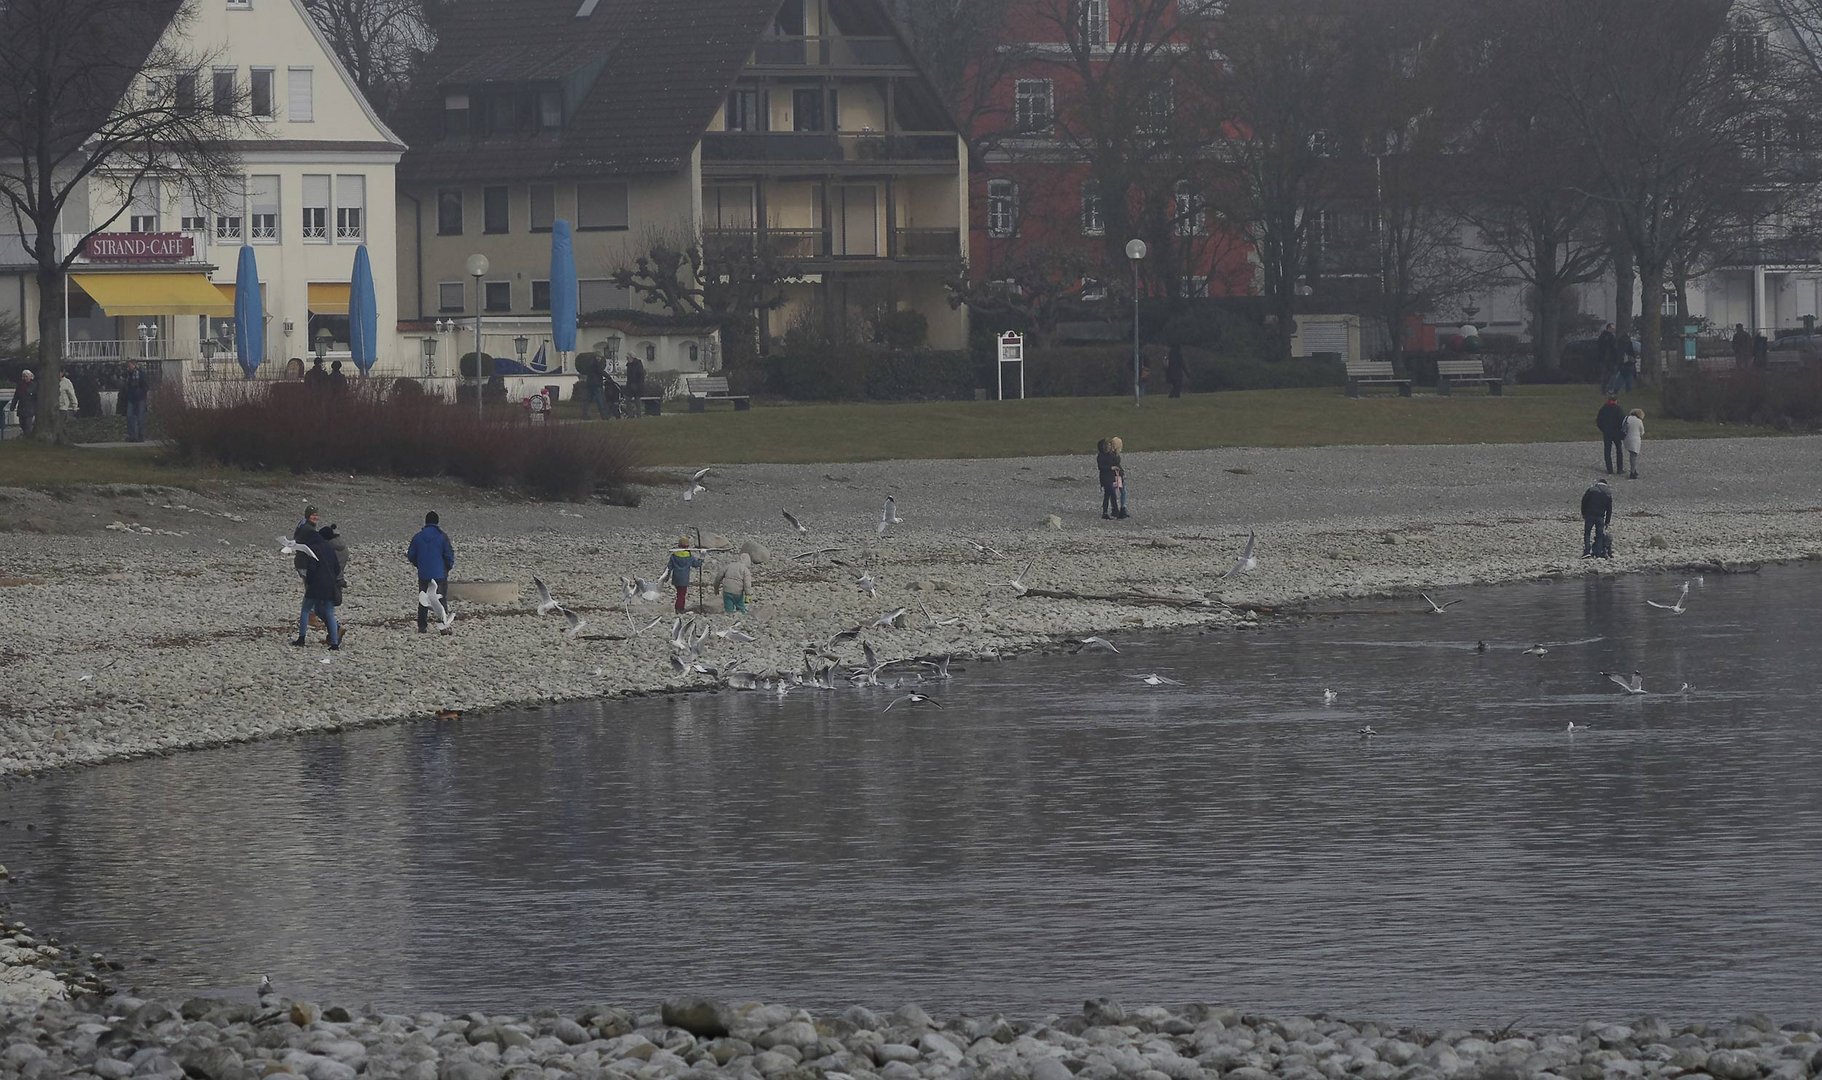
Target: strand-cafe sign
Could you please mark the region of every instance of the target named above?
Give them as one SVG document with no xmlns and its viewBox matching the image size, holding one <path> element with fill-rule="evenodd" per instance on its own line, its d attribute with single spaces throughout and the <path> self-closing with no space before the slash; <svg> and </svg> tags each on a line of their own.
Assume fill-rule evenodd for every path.
<svg viewBox="0 0 1822 1080">
<path fill-rule="evenodd" d="M 84 245 L 83 256 L 91 262 L 172 262 L 194 258 L 195 241 L 193 236 L 181 232 L 161 233 L 133 233 L 105 232 L 89 236 Z"/>
</svg>

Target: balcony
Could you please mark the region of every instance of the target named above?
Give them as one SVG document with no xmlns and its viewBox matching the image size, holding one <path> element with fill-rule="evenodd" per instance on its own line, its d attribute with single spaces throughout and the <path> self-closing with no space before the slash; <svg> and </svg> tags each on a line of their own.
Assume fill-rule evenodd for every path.
<svg viewBox="0 0 1822 1080">
<path fill-rule="evenodd" d="M 704 229 L 704 248 L 714 258 L 750 258 L 763 251 L 778 259 L 793 261 L 825 260 L 862 262 L 886 260 L 886 255 L 874 249 L 869 235 L 863 248 L 847 250 L 836 244 L 828 232 L 821 229 L 734 229 Z M 894 260 L 901 262 L 953 262 L 961 257 L 961 230 L 954 228 L 902 228 L 895 231 Z"/>
<path fill-rule="evenodd" d="M 961 256 L 960 230 L 956 229 L 934 228 L 901 228 L 896 231 L 896 256 L 901 260 L 927 260 L 950 261 L 959 260 Z"/>
<path fill-rule="evenodd" d="M 835 164 L 934 165 L 952 170 L 958 161 L 958 142 L 955 134 L 938 132 L 761 132 L 730 131 L 705 133 L 702 143 L 702 157 L 705 165 L 831 165 Z"/>
<path fill-rule="evenodd" d="M 761 40 L 753 53 L 753 65 L 757 67 L 806 68 L 911 68 L 911 61 L 896 39 L 889 37 L 830 36 L 826 37 L 775 37 Z"/>
<path fill-rule="evenodd" d="M 1822 243 L 1813 237 L 1797 236 L 1772 238 L 1736 238 L 1731 245 L 1723 246 L 1717 265 L 1730 268 L 1748 268 L 1760 266 L 1812 266 L 1822 263 Z"/>
</svg>

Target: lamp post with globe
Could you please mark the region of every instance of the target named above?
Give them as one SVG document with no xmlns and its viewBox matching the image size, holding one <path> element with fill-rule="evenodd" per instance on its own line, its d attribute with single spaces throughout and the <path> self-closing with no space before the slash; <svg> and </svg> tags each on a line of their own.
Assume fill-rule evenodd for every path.
<svg viewBox="0 0 1822 1080">
<path fill-rule="evenodd" d="M 1140 264 L 1147 254 L 1147 246 L 1143 240 L 1134 238 L 1126 245 L 1125 252 L 1132 266 L 1133 330 L 1133 386 L 1136 408 L 1140 404 L 1141 398 L 1140 367 L 1140 324 L 1139 307 L 1140 301 L 1139 274 Z"/>
<path fill-rule="evenodd" d="M 476 314 L 475 319 L 475 344 L 474 355 L 476 386 L 477 419 L 484 419 L 483 397 L 482 352 L 482 313 L 484 308 L 482 282 L 489 268 L 489 261 L 485 255 L 477 253 L 470 256 L 466 262 L 466 271 L 475 281 Z"/>
</svg>

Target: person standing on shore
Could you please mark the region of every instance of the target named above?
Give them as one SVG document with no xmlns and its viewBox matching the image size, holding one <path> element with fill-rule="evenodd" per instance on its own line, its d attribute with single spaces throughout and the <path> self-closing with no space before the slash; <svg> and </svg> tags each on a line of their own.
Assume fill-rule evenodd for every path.
<svg viewBox="0 0 1822 1080">
<path fill-rule="evenodd" d="M 1614 395 L 1609 394 L 1605 403 L 1597 413 L 1597 427 L 1602 434 L 1603 446 L 1603 455 L 1606 471 L 1610 475 L 1625 468 L 1623 441 L 1623 426 L 1625 414 Z"/>
<path fill-rule="evenodd" d="M 1123 465 L 1123 440 L 1116 436 L 1109 439 L 1109 447 L 1112 457 L 1111 461 L 1115 487 L 1118 497 L 1118 507 L 1115 516 L 1121 520 L 1130 517 L 1127 508 L 1128 488 Z"/>
<path fill-rule="evenodd" d="M 1644 432 L 1644 413 L 1642 409 L 1634 408 L 1625 418 L 1623 428 L 1623 438 L 1625 449 L 1630 460 L 1628 478 L 1634 480 L 1638 479 L 1638 458 L 1642 448 L 1642 440 Z"/>
<path fill-rule="evenodd" d="M 685 612 L 687 604 L 687 593 L 690 583 L 692 570 L 702 566 L 702 559 L 691 547 L 691 539 L 687 536 L 680 536 L 678 542 L 678 546 L 671 554 L 668 564 L 668 572 L 675 591 L 675 611 L 680 614 Z"/>
<path fill-rule="evenodd" d="M 143 442 L 148 393 L 145 373 L 140 369 L 136 359 L 128 358 L 119 393 L 125 410 L 127 433 L 126 437 L 128 442 Z"/>
<path fill-rule="evenodd" d="M 409 542 L 406 557 L 417 569 L 417 582 L 419 595 L 434 587 L 438 598 L 447 603 L 447 578 L 455 563 L 455 556 L 452 543 L 440 527 L 439 515 L 434 510 L 426 513 L 423 527 Z M 417 618 L 419 633 L 427 633 L 429 609 L 419 602 Z"/>
<path fill-rule="evenodd" d="M 715 580 L 715 588 L 722 594 L 724 613 L 747 613 L 747 594 L 753 583 L 753 565 L 749 554 L 742 552 L 722 566 Z"/>
<path fill-rule="evenodd" d="M 298 531 L 298 542 L 307 547 L 314 557 L 299 555 L 295 557 L 307 564 L 303 569 L 305 590 L 298 623 L 298 636 L 291 644 L 301 647 L 307 645 L 310 620 L 313 614 L 323 621 L 330 650 L 340 650 L 342 633 L 337 620 L 335 600 L 341 570 L 340 561 L 333 547 L 309 520 Z"/>
<path fill-rule="evenodd" d="M 1104 438 L 1098 441 L 1096 461 L 1099 480 L 1102 492 L 1102 519 L 1112 519 L 1119 508 L 1117 487 L 1115 487 L 1114 458 L 1109 439 Z"/>
<path fill-rule="evenodd" d="M 1598 552 L 1608 551 L 1607 530 L 1610 526 L 1613 509 L 1612 493 L 1607 481 L 1602 478 L 1585 491 L 1581 501 L 1581 510 L 1584 526 L 1584 545 L 1583 558 L 1596 557 Z"/>
</svg>

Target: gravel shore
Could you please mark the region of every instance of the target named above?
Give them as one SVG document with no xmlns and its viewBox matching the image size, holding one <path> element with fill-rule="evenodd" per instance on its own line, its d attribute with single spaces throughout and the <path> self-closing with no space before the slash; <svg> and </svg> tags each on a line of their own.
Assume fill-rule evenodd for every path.
<svg viewBox="0 0 1822 1080">
<path fill-rule="evenodd" d="M 1602 564 L 1579 559 L 1577 499 L 1598 474 L 1598 445 L 1549 444 L 1449 447 L 1353 447 L 1128 454 L 1133 519 L 1100 521 L 1092 460 L 1085 457 L 786 466 L 733 466 L 710 473 L 707 492 L 686 504 L 679 485 L 649 490 L 641 507 L 526 503 L 440 484 L 350 478 L 192 490 L 117 487 L 75 497 L 0 489 L 0 664 L 0 776 L 205 746 L 510 705 L 714 686 L 710 676 L 674 674 L 664 627 L 636 636 L 621 609 L 620 575 L 656 577 L 678 533 L 694 526 L 737 545 L 753 539 L 769 548 L 744 625 L 758 640 L 744 646 L 711 639 L 705 659 L 754 671 L 800 671 L 804 646 L 904 605 L 907 625 L 865 632 L 882 658 L 959 655 L 1042 646 L 1069 635 L 1200 625 L 1236 625 L 1344 597 L 1391 596 L 1504 580 L 1696 566 L 1727 568 L 1822 557 L 1822 437 L 1654 443 L 1641 481 L 1617 480 L 1617 559 Z M 415 634 L 415 577 L 402 552 L 426 509 L 437 509 L 459 552 L 455 578 L 515 579 L 528 599 L 534 573 L 589 621 L 574 643 L 526 603 L 492 608 L 460 605 L 453 635 Z M 289 534 L 308 501 L 351 542 L 345 649 L 292 648 L 300 588 L 274 537 Z M 1250 528 L 1259 531 L 1258 571 L 1222 582 Z M 1096 598 L 1016 597 L 1003 583 L 1029 559 L 1032 588 Z M 904 522 L 879 538 L 874 527 L 884 495 L 894 494 Z M 639 625 L 671 613 L 667 602 L 632 606 Z M 848 568 L 789 556 L 829 546 Z M 964 539 L 986 540 L 1010 557 L 977 556 Z M 879 584 L 873 599 L 854 585 L 863 567 Z M 813 531 L 799 538 L 779 512 L 789 509 Z M 712 591 L 705 595 L 716 626 L 728 626 Z M 849 639 L 834 652 L 858 660 L 861 642 Z"/>
</svg>

